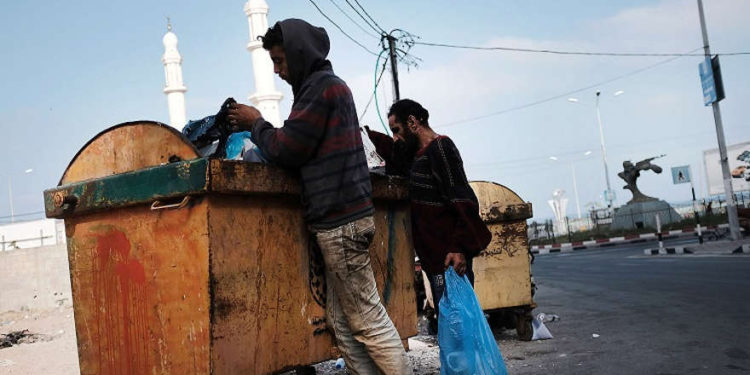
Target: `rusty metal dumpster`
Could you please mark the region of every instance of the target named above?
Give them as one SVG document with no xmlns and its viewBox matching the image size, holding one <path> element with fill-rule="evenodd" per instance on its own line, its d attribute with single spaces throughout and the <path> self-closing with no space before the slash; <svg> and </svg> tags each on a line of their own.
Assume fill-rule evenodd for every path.
<svg viewBox="0 0 750 375">
<path fill-rule="evenodd" d="M 176 130 L 155 122 L 142 121 L 117 125 L 92 138 L 71 161 L 58 186 L 44 192 L 46 216 L 65 219 L 80 369 L 82 374 L 264 374 L 330 359 L 337 353 L 324 319 L 324 288 L 320 270 L 311 266 L 308 234 L 303 220 L 298 178 L 291 172 L 270 165 L 201 158 L 195 148 Z M 406 345 L 406 338 L 417 334 L 413 282 L 414 263 L 405 183 L 401 179 L 373 175 L 376 235 L 371 248 L 372 266 L 383 303 Z"/>
<path fill-rule="evenodd" d="M 531 321 L 531 312 L 536 306 L 532 298 L 533 290 L 530 271 L 531 255 L 529 248 L 526 219 L 532 217 L 532 203 L 525 202 L 515 193 L 507 187 L 496 183 L 483 181 L 474 181 L 470 183 L 478 198 L 480 209 L 480 214 L 492 233 L 492 239 L 489 245 L 474 261 L 475 283 L 475 291 L 483 310 L 489 314 L 491 324 L 515 327 L 521 340 L 530 340 L 532 334 Z"/>
</svg>

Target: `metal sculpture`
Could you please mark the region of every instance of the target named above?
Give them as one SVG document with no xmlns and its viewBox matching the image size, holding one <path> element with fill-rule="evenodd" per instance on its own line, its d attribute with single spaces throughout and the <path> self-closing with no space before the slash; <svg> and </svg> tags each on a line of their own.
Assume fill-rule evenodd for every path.
<svg viewBox="0 0 750 375">
<path fill-rule="evenodd" d="M 633 196 L 628 204 L 632 203 L 654 201 L 658 201 L 658 199 L 644 194 L 638 189 L 636 180 L 640 177 L 640 172 L 650 170 L 658 174 L 662 173 L 662 168 L 659 166 L 650 162 L 653 160 L 664 156 L 666 155 L 661 155 L 641 160 L 634 164 L 629 160 L 623 162 L 623 171 L 618 173 L 618 176 L 626 182 L 626 185 L 622 188 L 630 190 Z"/>
</svg>

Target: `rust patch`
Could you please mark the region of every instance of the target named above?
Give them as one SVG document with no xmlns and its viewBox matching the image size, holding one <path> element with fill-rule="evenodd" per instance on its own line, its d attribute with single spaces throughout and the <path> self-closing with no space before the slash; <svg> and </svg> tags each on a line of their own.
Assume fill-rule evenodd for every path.
<svg viewBox="0 0 750 375">
<path fill-rule="evenodd" d="M 145 284 L 145 272 L 141 263 L 130 256 L 131 244 L 124 232 L 111 227 L 104 234 L 96 236 L 96 245 L 94 249 L 94 268 L 92 283 L 95 303 L 102 308 L 95 309 L 95 328 L 100 339 L 98 346 L 98 366 L 100 373 L 114 374 L 123 371 L 127 373 L 148 373 L 148 340 L 147 307 Z"/>
</svg>

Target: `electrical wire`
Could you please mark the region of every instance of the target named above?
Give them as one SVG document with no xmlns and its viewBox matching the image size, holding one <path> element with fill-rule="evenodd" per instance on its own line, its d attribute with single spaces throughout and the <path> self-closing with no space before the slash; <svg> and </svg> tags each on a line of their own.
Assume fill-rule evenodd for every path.
<svg viewBox="0 0 750 375">
<path fill-rule="evenodd" d="M 329 1 L 343 14 L 354 24 L 367 35 L 377 39 L 380 39 L 380 37 L 368 31 L 358 23 L 347 13 L 333 0 Z"/>
<path fill-rule="evenodd" d="M 348 34 L 344 30 L 322 11 L 320 7 L 312 0 L 309 0 L 318 11 L 342 33 L 353 42 L 359 46 L 372 55 L 377 56 L 377 54 L 366 47 Z"/>
<path fill-rule="evenodd" d="M 360 123 L 361 122 L 375 96 L 376 91 L 380 81 L 386 69 L 386 65 L 388 61 L 388 56 L 384 61 L 382 70 L 381 70 L 380 74 L 377 78 L 372 94 L 369 99 L 362 113 L 359 118 Z M 376 60 L 376 74 L 377 72 L 377 64 L 378 62 Z M 381 54 L 382 56 L 382 51 Z"/>
<path fill-rule="evenodd" d="M 349 6 L 369 27 L 377 33 L 381 34 L 385 32 L 381 29 L 377 28 L 366 19 L 359 11 L 349 0 L 345 0 L 345 1 Z"/>
<path fill-rule="evenodd" d="M 703 48 L 701 47 L 682 55 L 673 57 L 635 70 L 619 76 L 596 83 L 577 89 L 573 90 L 550 97 L 521 105 L 512 107 L 502 110 L 478 116 L 463 119 L 443 124 L 436 125 L 435 128 L 441 128 L 453 126 L 464 123 L 470 122 L 511 112 L 527 108 L 569 96 L 569 95 L 577 93 L 607 84 L 615 81 L 620 80 L 653 68 L 670 62 L 685 56 L 691 56 L 690 53 Z"/>
<path fill-rule="evenodd" d="M 604 56 L 633 57 L 672 57 L 695 56 L 704 56 L 704 53 L 648 53 L 636 52 L 632 53 L 618 52 L 598 52 L 572 51 L 541 49 L 535 49 L 497 46 L 486 47 L 461 45 L 415 41 L 414 44 L 427 46 L 463 49 L 499 51 L 516 52 L 539 53 L 562 55 Z M 715 53 L 715 55 L 729 56 L 744 55 L 750 55 L 750 52 L 739 52 Z"/>
<path fill-rule="evenodd" d="M 382 34 L 386 34 L 385 30 L 373 19 L 365 9 L 359 2 L 358 0 L 354 0 L 360 8 L 365 14 L 381 32 Z"/>
<path fill-rule="evenodd" d="M 386 126 L 381 113 L 377 96 L 377 90 L 379 79 L 376 79 L 374 88 L 373 93 L 375 100 L 376 111 L 379 119 L 385 131 L 385 135 L 390 135 L 389 128 Z M 375 67 L 375 75 L 377 75 L 377 70 L 380 59 L 382 55 L 387 50 L 382 50 L 378 56 Z M 383 72 L 385 71 L 385 63 L 384 65 Z M 381 75 L 382 78 L 382 72 Z M 386 61 L 387 63 L 387 58 Z"/>
</svg>

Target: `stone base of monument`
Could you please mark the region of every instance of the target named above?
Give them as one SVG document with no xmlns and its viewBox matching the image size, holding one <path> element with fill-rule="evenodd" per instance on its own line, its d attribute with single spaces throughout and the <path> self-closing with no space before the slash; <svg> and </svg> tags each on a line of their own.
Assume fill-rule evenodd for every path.
<svg viewBox="0 0 750 375">
<path fill-rule="evenodd" d="M 656 228 L 656 215 L 660 216 L 660 223 L 663 225 L 679 221 L 683 218 L 666 202 L 661 200 L 654 200 L 650 201 L 629 203 L 615 210 L 613 220 L 611 225 L 611 229 L 621 229 Z"/>
</svg>

